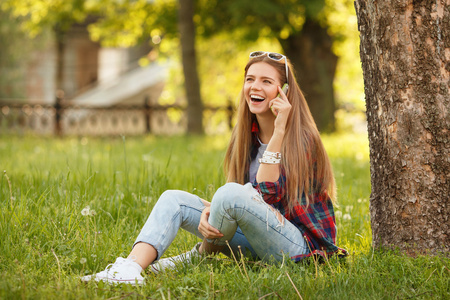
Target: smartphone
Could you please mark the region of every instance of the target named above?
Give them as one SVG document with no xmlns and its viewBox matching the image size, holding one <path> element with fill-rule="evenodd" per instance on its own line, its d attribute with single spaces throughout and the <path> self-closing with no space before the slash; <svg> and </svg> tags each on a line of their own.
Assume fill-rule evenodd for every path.
<svg viewBox="0 0 450 300">
<path fill-rule="evenodd" d="M 282 91 L 283 91 L 285 95 L 287 94 L 289 86 L 288 83 L 285 83 L 282 87 Z M 280 94 L 278 94 L 278 97 L 280 97 Z"/>
<path fill-rule="evenodd" d="M 282 90 L 285 95 L 287 94 L 289 86 L 288 83 L 286 83 L 282 86 Z M 277 113 L 273 111 L 273 110 L 271 107 L 272 112 L 276 117 L 277 115 Z M 278 93 L 277 97 L 280 97 L 280 94 Z"/>
</svg>

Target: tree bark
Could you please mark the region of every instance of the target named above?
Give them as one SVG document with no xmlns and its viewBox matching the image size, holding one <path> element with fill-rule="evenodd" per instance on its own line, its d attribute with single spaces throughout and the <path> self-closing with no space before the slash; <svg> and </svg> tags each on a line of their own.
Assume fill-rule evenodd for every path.
<svg viewBox="0 0 450 300">
<path fill-rule="evenodd" d="M 203 116 L 203 106 L 200 94 L 200 86 L 197 68 L 197 64 L 195 46 L 195 27 L 193 19 L 194 13 L 194 0 L 179 0 L 179 24 L 180 38 L 182 53 L 182 61 L 185 84 L 185 88 L 188 105 L 187 112 L 188 124 L 187 129 L 188 133 L 201 134 L 203 133 Z"/>
<path fill-rule="evenodd" d="M 335 131 L 335 119 L 334 114 L 336 109 L 335 102 L 333 84 L 337 62 L 337 57 L 332 50 L 332 39 L 327 32 L 327 28 L 323 28 L 317 21 L 307 19 L 304 24 L 302 31 L 297 34 L 291 36 L 285 40 L 279 40 L 285 53 L 290 59 L 297 73 L 297 79 L 307 101 L 312 114 L 319 130 L 323 132 Z"/>
<path fill-rule="evenodd" d="M 54 105 L 55 111 L 55 117 L 54 132 L 56 136 L 62 136 L 63 132 L 62 123 L 61 125 L 63 111 L 62 108 L 62 103 L 65 97 L 64 90 L 64 79 L 65 57 L 66 45 L 65 36 L 65 32 L 60 29 L 56 25 L 53 30 L 54 32 L 56 47 L 56 60 L 57 62 L 55 83 L 56 81 L 55 101 Z"/>
<path fill-rule="evenodd" d="M 450 37 L 448 30 L 450 26 L 449 0 L 417 1 L 410 0 L 382 1 L 355 0 L 361 41 L 360 52 L 363 68 L 370 148 L 372 194 L 370 201 L 371 222 L 373 235 L 373 246 L 378 247 L 399 248 L 409 254 L 449 252 L 450 248 L 450 167 L 449 106 Z"/>
<path fill-rule="evenodd" d="M 64 76 L 65 60 L 64 55 L 65 57 L 65 42 L 66 44 L 65 37 L 65 32 L 60 29 L 56 25 L 53 30 L 55 39 L 56 49 L 56 60 L 57 64 L 56 69 L 56 76 L 55 80 L 56 84 L 56 93 L 60 93 L 64 91 Z"/>
</svg>

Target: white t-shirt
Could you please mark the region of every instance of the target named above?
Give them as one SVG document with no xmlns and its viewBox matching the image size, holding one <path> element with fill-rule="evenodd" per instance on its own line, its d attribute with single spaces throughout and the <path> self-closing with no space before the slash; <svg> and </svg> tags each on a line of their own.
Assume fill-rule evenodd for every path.
<svg viewBox="0 0 450 300">
<path fill-rule="evenodd" d="M 252 184 L 255 181 L 257 172 L 259 168 L 260 163 L 259 162 L 259 158 L 262 158 L 264 152 L 267 148 L 268 145 L 267 144 L 263 144 L 258 138 L 259 143 L 261 144 L 259 148 L 258 147 L 258 152 L 255 158 L 251 161 L 249 171 L 249 179 Z"/>
</svg>

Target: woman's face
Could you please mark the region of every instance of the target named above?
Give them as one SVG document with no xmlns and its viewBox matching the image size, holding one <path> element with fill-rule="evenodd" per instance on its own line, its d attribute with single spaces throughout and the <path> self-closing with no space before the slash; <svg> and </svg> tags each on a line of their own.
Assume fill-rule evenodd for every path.
<svg viewBox="0 0 450 300">
<path fill-rule="evenodd" d="M 269 114 L 273 116 L 268 103 L 273 99 L 277 97 L 278 93 L 277 87 L 281 85 L 278 71 L 272 66 L 264 62 L 258 62 L 251 65 L 248 70 L 245 78 L 244 87 L 244 95 L 251 113 L 262 116 L 266 114 Z"/>
</svg>

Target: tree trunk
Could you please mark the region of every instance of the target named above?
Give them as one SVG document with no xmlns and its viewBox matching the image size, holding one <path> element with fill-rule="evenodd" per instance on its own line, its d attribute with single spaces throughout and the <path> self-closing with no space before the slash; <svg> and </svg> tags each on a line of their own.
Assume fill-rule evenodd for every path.
<svg viewBox="0 0 450 300">
<path fill-rule="evenodd" d="M 360 52 L 363 67 L 370 147 L 372 193 L 370 201 L 370 208 L 374 247 L 399 248 L 409 254 L 449 252 L 450 248 L 450 167 L 449 106 L 450 37 L 449 33 L 450 23 L 449 0 L 417 1 L 408 0 L 382 1 L 355 0 L 361 41 Z"/>
<path fill-rule="evenodd" d="M 55 101 L 54 105 L 55 111 L 55 117 L 54 132 L 56 136 L 60 136 L 63 134 L 62 121 L 62 113 L 63 115 L 62 104 L 65 96 L 64 89 L 64 79 L 65 57 L 65 53 L 66 47 L 65 42 L 65 33 L 56 26 L 53 28 L 54 33 L 56 46 L 56 60 L 57 62 L 55 83 L 56 81 Z"/>
<path fill-rule="evenodd" d="M 297 73 L 297 80 L 304 94 L 315 121 L 320 131 L 324 131 L 329 132 L 335 130 L 335 119 L 334 114 L 336 109 L 335 104 L 333 84 L 337 62 L 337 57 L 332 51 L 332 39 L 327 32 L 327 28 L 323 28 L 317 21 L 307 19 L 304 24 L 302 31 L 297 34 L 291 36 L 285 40 L 279 39 L 285 53 L 290 59 Z"/>
<path fill-rule="evenodd" d="M 185 84 L 185 88 L 188 105 L 187 111 L 188 125 L 187 132 L 199 134 L 203 133 L 202 117 L 203 113 L 203 107 L 200 94 L 200 86 L 197 68 L 197 64 L 195 46 L 195 26 L 193 21 L 194 11 L 194 0 L 179 0 L 179 22 L 180 38 L 182 53 L 182 61 Z"/>
<path fill-rule="evenodd" d="M 56 48 L 56 63 L 57 61 L 56 70 L 56 75 L 55 79 L 56 85 L 56 93 L 63 93 L 64 89 L 64 79 L 65 57 L 64 59 L 65 53 L 65 32 L 59 29 L 56 24 L 54 30 L 53 28 L 54 33 Z"/>
</svg>

